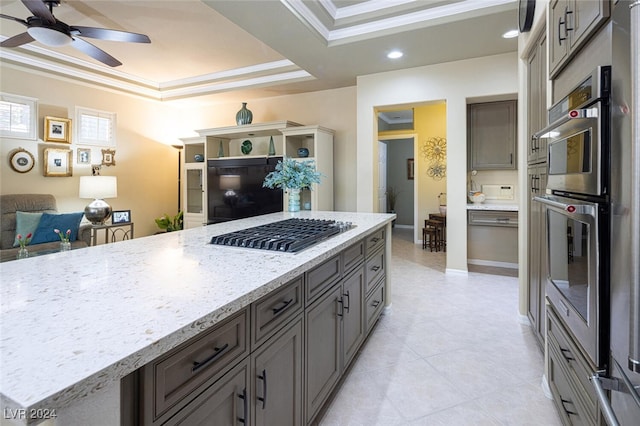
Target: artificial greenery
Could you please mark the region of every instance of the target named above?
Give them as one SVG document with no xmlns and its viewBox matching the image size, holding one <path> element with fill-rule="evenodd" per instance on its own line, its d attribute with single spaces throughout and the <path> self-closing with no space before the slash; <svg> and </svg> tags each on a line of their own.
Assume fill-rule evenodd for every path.
<svg viewBox="0 0 640 426">
<path fill-rule="evenodd" d="M 315 164 L 313 160 L 300 161 L 286 157 L 283 161 L 278 161 L 274 171 L 270 172 L 265 178 L 263 183 L 263 187 L 271 188 L 296 189 L 310 188 L 313 183 L 320 184 L 321 173 L 316 171 Z"/>
<path fill-rule="evenodd" d="M 162 217 L 155 219 L 155 221 L 158 227 L 169 232 L 175 231 L 183 229 L 183 213 L 181 210 L 178 214 L 172 217 L 165 213 Z"/>
<path fill-rule="evenodd" d="M 398 196 L 401 191 L 395 191 L 392 187 L 388 187 L 386 192 L 389 209 L 390 212 L 394 212 L 397 199 Z"/>
</svg>

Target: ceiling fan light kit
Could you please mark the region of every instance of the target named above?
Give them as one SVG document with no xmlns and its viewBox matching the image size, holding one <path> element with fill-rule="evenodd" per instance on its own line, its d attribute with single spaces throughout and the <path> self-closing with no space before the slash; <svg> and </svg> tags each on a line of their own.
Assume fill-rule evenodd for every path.
<svg viewBox="0 0 640 426">
<path fill-rule="evenodd" d="M 52 12 L 54 6 L 60 6 L 60 0 L 22 0 L 22 2 L 33 15 L 25 20 L 6 15 L 0 14 L 1 18 L 15 21 L 27 27 L 27 31 L 7 39 L 0 43 L 1 47 L 17 47 L 31 42 L 35 40 L 47 46 L 58 47 L 69 45 L 105 64 L 113 67 L 121 65 L 119 61 L 96 46 L 79 37 L 85 37 L 113 41 L 144 43 L 150 43 L 150 39 L 146 35 L 115 30 L 91 27 L 77 26 L 70 26 L 63 22 L 56 19 Z"/>
</svg>

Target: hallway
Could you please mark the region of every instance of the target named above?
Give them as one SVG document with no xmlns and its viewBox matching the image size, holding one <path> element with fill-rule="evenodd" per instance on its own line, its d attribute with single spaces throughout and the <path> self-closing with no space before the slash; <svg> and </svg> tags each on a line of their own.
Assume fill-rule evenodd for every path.
<svg viewBox="0 0 640 426">
<path fill-rule="evenodd" d="M 513 277 L 470 272 L 468 276 L 445 274 L 445 256 L 453 253 L 427 252 L 411 242 L 410 231 L 394 228 L 392 268 L 392 307 L 390 313 L 383 315 L 321 421 L 321 426 L 392 425 L 484 425 L 553 426 L 561 424 L 552 402 L 544 396 L 540 385 L 544 367 L 543 356 L 528 326 L 518 323 L 518 279 Z"/>
</svg>

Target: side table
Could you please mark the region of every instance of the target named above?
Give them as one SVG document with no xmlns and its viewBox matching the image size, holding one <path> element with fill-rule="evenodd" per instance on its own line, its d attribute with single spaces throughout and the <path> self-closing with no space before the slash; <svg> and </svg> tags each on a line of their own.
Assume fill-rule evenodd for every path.
<svg viewBox="0 0 640 426">
<path fill-rule="evenodd" d="M 107 224 L 97 225 L 91 225 L 91 245 L 94 246 L 98 244 L 98 232 L 104 229 L 104 243 L 106 244 L 135 238 L 134 237 L 134 222 L 128 222 L 126 223 Z"/>
</svg>

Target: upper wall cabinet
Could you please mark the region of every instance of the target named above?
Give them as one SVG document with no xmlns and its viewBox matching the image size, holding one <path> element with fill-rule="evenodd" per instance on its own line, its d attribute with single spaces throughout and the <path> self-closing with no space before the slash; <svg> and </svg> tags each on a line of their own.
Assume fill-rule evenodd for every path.
<svg viewBox="0 0 640 426">
<path fill-rule="evenodd" d="M 570 59 L 608 18 L 610 14 L 610 0 L 551 0 L 549 14 L 549 62 L 550 78 L 554 78 L 564 67 Z"/>
<path fill-rule="evenodd" d="M 472 104 L 468 105 L 468 148 L 469 170 L 516 170 L 516 120 L 517 100 Z"/>
</svg>

